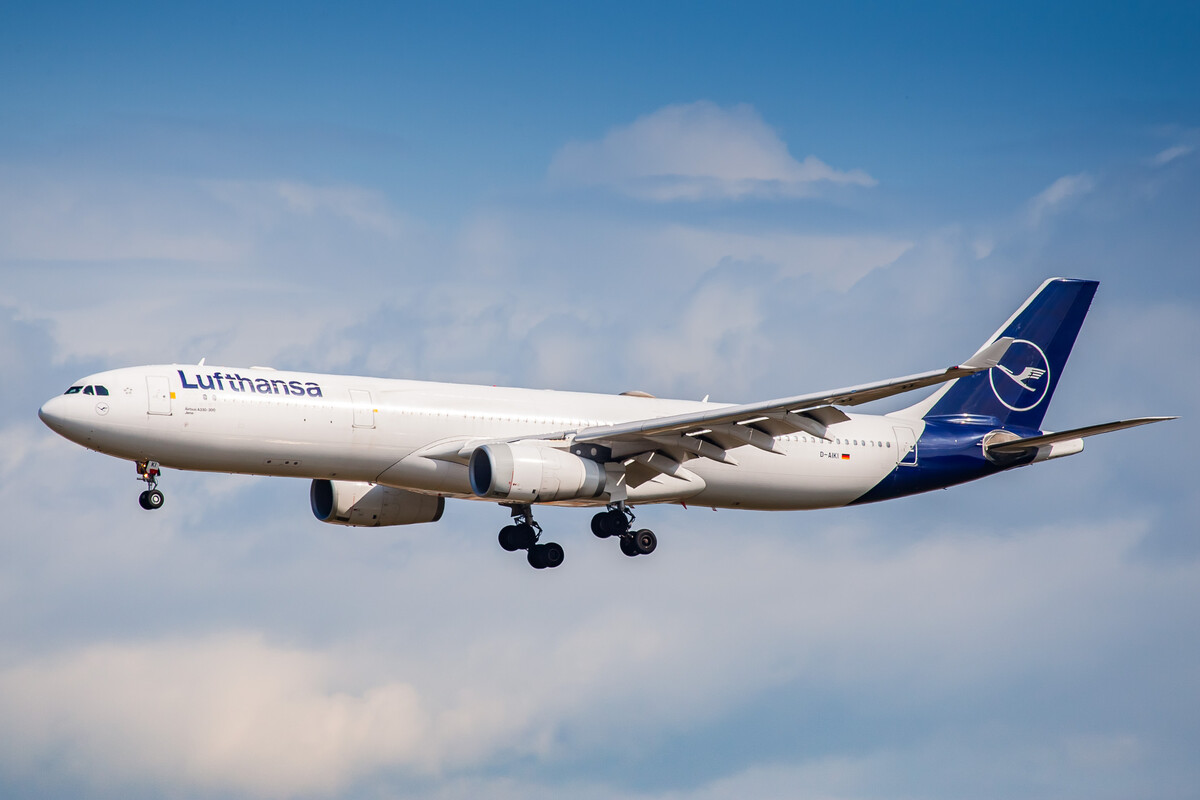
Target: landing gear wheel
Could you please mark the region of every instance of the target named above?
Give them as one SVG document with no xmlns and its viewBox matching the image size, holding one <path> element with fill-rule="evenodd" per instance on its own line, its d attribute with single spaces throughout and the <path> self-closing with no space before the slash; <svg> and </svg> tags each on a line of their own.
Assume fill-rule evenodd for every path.
<svg viewBox="0 0 1200 800">
<path fill-rule="evenodd" d="M 143 493 L 144 500 L 142 502 L 143 507 L 149 510 L 155 510 L 161 508 L 165 499 L 163 493 L 157 489 L 153 489 Z"/>
<path fill-rule="evenodd" d="M 626 534 L 630 526 L 630 518 L 625 511 L 619 508 L 612 508 L 605 511 L 600 512 L 593 516 L 591 523 L 591 527 L 593 534 L 600 538 L 607 538 Z"/>
<path fill-rule="evenodd" d="M 143 509 L 150 510 L 151 507 L 148 504 L 147 497 L 149 493 L 148 490 L 142 492 L 139 496 L 139 503 Z"/>
<path fill-rule="evenodd" d="M 506 551 L 512 552 L 520 549 L 520 545 L 517 539 L 518 527 L 514 525 L 509 525 L 501 529 L 498 536 L 498 540 L 501 547 Z"/>
<path fill-rule="evenodd" d="M 531 508 L 528 504 L 514 505 L 512 507 L 513 523 L 501 529 L 498 535 L 499 544 L 505 551 L 526 550 L 528 563 L 536 569 L 556 568 L 564 562 L 564 552 L 562 546 L 554 542 L 538 543 L 543 530 L 533 518 Z"/>
<path fill-rule="evenodd" d="M 639 554 L 647 555 L 651 553 L 656 549 L 657 543 L 656 535 L 648 529 L 644 529 L 637 532 L 633 537 L 633 542 L 636 549 Z"/>
<path fill-rule="evenodd" d="M 541 557 L 543 562 L 547 568 L 555 568 L 562 564 L 565 557 L 563 548 L 557 543 L 552 542 L 536 546 L 541 550 Z"/>
<path fill-rule="evenodd" d="M 620 542 L 620 549 L 626 556 L 633 557 L 639 555 L 639 552 L 632 536 L 626 535 L 621 537 Z"/>
<path fill-rule="evenodd" d="M 532 525 L 527 523 L 521 523 L 511 527 L 515 529 L 512 535 L 512 540 L 516 545 L 516 549 L 533 549 L 537 543 L 538 534 Z"/>
</svg>

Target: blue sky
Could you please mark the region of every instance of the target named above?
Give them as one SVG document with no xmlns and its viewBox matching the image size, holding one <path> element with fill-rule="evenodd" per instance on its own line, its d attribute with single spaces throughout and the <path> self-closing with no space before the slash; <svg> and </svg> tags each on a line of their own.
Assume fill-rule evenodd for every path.
<svg viewBox="0 0 1200 800">
<path fill-rule="evenodd" d="M 616 797 L 683 800 L 723 797 L 1190 797 L 1198 784 L 1200 509 L 1191 478 L 1200 400 L 1194 343 L 1200 340 L 1200 55 L 1200 11 L 1191 4 L 852 4 L 459 5 L 418 8 L 281 4 L 39 5 L 0 10 L 0 432 L 0 732 L 0 791 L 52 797 Z M 630 561 L 586 533 L 588 513 L 550 508 L 539 519 L 568 550 L 563 569 L 537 574 L 494 544 L 504 513 L 490 504 L 454 503 L 436 527 L 335 530 L 312 519 L 303 481 L 167 472 L 162 512 L 141 512 L 132 467 L 57 439 L 36 420 L 37 405 L 86 373 L 130 364 L 199 361 L 391 376 L 750 401 L 933 368 L 965 358 L 1047 275 L 1099 278 L 1102 286 L 1046 422 L 1059 429 L 1143 414 L 1182 414 L 1180 421 L 1091 440 L 1084 454 L 945 492 L 860 509 L 772 514 L 646 507 L 639 516 L 661 536 L 654 559 Z"/>
</svg>

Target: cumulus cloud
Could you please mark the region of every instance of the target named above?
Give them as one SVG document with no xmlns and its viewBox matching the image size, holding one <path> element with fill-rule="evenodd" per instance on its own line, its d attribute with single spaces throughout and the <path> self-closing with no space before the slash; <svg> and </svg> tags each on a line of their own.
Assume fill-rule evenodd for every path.
<svg viewBox="0 0 1200 800">
<path fill-rule="evenodd" d="M 655 201 L 688 201 L 753 197 L 791 197 L 812 195 L 823 185 L 873 186 L 877 182 L 861 170 L 840 171 L 811 155 L 797 162 L 779 136 L 751 106 L 743 104 L 724 109 L 708 101 L 668 106 L 608 132 L 601 140 L 566 144 L 554 156 L 548 172 L 553 183 L 605 187 L 637 198 Z"/>
<path fill-rule="evenodd" d="M 671 518 L 686 521 L 693 536 L 677 538 L 671 558 L 634 573 L 620 556 L 598 557 L 550 585 L 510 580 L 494 552 L 466 557 L 451 544 L 428 540 L 410 564 L 364 562 L 351 575 L 326 562 L 322 582 L 306 572 L 272 588 L 289 596 L 315 591 L 364 644 L 298 647 L 278 644 L 248 632 L 100 642 L 36 657 L 6 652 L 0 680 L 0 765 L 8 776 L 47 768 L 118 786 L 175 786 L 185 795 L 200 791 L 264 797 L 335 793 L 380 772 L 419 777 L 472 776 L 487 790 L 507 783 L 487 776 L 495 760 L 534 758 L 550 764 L 592 758 L 639 764 L 642 754 L 690 731 L 719 729 L 756 697 L 782 697 L 803 716 L 794 694 L 818 694 L 839 710 L 905 732 L 884 741 L 899 754 L 879 762 L 868 747 L 848 742 L 831 751 L 803 738 L 774 744 L 784 762 L 815 777 L 833 761 L 854 768 L 822 779 L 834 793 L 905 780 L 914 794 L 931 779 L 904 774 L 905 752 L 919 751 L 937 778 L 963 789 L 974 778 L 963 771 L 936 766 L 947 745 L 906 720 L 915 715 L 951 725 L 962 709 L 1002 727 L 1015 721 L 1054 720 L 1035 741 L 1085 759 L 1115 749 L 1126 758 L 1138 758 L 1137 730 L 1060 729 L 1073 692 L 1090 692 L 1140 664 L 1138 653 L 1095 659 L 1140 629 L 1140 610 L 1185 604 L 1193 597 L 1197 565 L 1179 565 L 1169 573 L 1128 568 L 1125 555 L 1144 530 L 1137 522 L 1101 526 L 1048 524 L 1004 538 L 961 524 L 930 532 L 920 542 L 890 543 L 861 518 L 796 536 L 783 517 L 746 516 L 758 533 L 730 547 L 729 519 L 675 508 Z M 709 787 L 753 785 L 758 754 L 734 747 Z M 1003 704 L 1029 690 L 1012 676 L 1040 674 L 1039 688 L 1068 695 L 1042 711 Z M 460 581 L 429 619 L 398 620 L 394 610 L 423 607 L 453 569 Z M 1153 675 L 1157 685 L 1183 686 L 1191 677 L 1184 660 Z M 1027 726 L 1002 744 L 1019 752 L 1030 744 Z M 1144 698 L 1141 681 L 1126 690 Z M 556 602 L 539 607 L 549 589 Z"/>
<path fill-rule="evenodd" d="M 267 645 L 257 636 L 231 635 L 210 640 L 100 645 L 0 672 L 0 701 L 9 744 L 0 757 L 12 768 L 29 768 L 67 741 L 77 744 L 69 767 L 107 780 L 184 782 L 195 786 L 243 791 L 264 796 L 332 790 L 360 769 L 382 763 L 424 763 L 433 726 L 410 686 L 395 682 L 356 692 L 338 691 L 328 686 L 328 662 L 318 654 Z"/>
</svg>

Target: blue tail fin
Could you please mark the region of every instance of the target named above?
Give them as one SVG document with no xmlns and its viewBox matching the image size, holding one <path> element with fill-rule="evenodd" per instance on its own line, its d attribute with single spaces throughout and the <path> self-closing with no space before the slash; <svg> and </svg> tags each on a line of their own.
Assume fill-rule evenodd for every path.
<svg viewBox="0 0 1200 800">
<path fill-rule="evenodd" d="M 1097 281 L 1055 278 L 1045 282 L 990 339 L 989 343 L 1004 335 L 1016 339 L 997 367 L 951 382 L 925 401 L 904 412 L 897 412 L 897 416 L 918 413 L 925 418 L 973 415 L 997 418 L 1001 425 L 1039 430 L 1052 396 L 1098 286 Z"/>
</svg>

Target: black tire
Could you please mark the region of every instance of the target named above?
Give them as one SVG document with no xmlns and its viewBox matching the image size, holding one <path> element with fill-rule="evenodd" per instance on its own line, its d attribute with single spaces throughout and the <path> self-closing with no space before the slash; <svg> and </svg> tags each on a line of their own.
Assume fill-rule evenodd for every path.
<svg viewBox="0 0 1200 800">
<path fill-rule="evenodd" d="M 139 496 L 139 503 L 142 508 L 148 510 L 152 509 L 148 502 L 147 496 L 148 494 L 148 490 L 142 492 Z"/>
<path fill-rule="evenodd" d="M 607 512 L 608 522 L 608 529 L 611 535 L 623 535 L 628 532 L 630 526 L 630 522 L 624 511 L 617 509 L 612 509 Z"/>
<path fill-rule="evenodd" d="M 657 543 L 656 535 L 651 531 L 647 529 L 639 530 L 632 539 L 639 554 L 649 555 L 656 549 Z"/>
<path fill-rule="evenodd" d="M 545 569 L 548 565 L 545 556 L 544 546 L 535 545 L 528 550 L 527 560 L 529 565 L 537 569 Z"/>
<path fill-rule="evenodd" d="M 591 531 L 597 537 L 602 539 L 611 537 L 612 533 L 608 525 L 608 511 L 603 511 L 594 515 L 591 520 Z"/>
<path fill-rule="evenodd" d="M 538 546 L 542 553 L 542 560 L 547 568 L 555 568 L 559 566 L 563 563 L 565 556 L 563 548 L 557 543 L 551 542 Z"/>
<path fill-rule="evenodd" d="M 533 526 L 527 523 L 522 523 L 512 526 L 516 531 L 513 535 L 513 541 L 516 545 L 518 549 L 533 549 L 537 541 L 537 535 Z"/>
<path fill-rule="evenodd" d="M 146 503 L 145 507 L 149 510 L 155 510 L 161 508 L 164 502 L 165 498 L 162 492 L 156 489 L 146 492 Z"/>
<path fill-rule="evenodd" d="M 505 551 L 512 552 L 520 549 L 516 536 L 517 532 L 517 526 L 509 525 L 501 529 L 498 536 L 498 540 L 500 545 Z"/>
<path fill-rule="evenodd" d="M 620 538 L 620 550 L 627 556 L 633 557 L 639 555 L 639 552 L 633 540 L 633 537 L 627 535 Z"/>
</svg>

